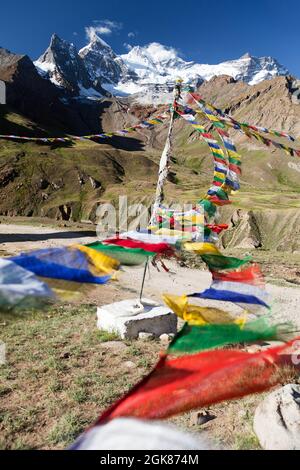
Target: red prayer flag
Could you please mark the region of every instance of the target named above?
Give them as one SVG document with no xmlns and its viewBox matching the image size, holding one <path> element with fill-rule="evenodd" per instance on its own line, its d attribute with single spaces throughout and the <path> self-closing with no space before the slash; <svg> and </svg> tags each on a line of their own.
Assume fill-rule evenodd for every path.
<svg viewBox="0 0 300 470">
<path fill-rule="evenodd" d="M 233 164 L 230 164 L 229 167 L 230 170 L 233 171 L 238 174 L 241 174 L 241 167 L 237 165 Z"/>
<path fill-rule="evenodd" d="M 213 203 L 220 206 L 232 204 L 232 201 L 223 199 L 221 199 L 217 196 L 215 195 L 209 197 L 209 200 Z"/>
<path fill-rule="evenodd" d="M 237 350 L 215 350 L 193 355 L 175 358 L 162 357 L 154 370 L 124 397 L 118 401 L 102 414 L 97 424 L 121 417 L 134 417 L 144 419 L 164 419 L 180 413 L 186 412 L 196 408 L 208 406 L 227 400 L 240 398 L 249 394 L 265 391 L 281 381 L 278 372 L 278 367 L 283 361 L 282 353 L 290 347 L 295 341 L 285 345 L 265 350 L 254 354 Z"/>
<path fill-rule="evenodd" d="M 218 224 L 220 225 L 212 224 L 207 224 L 206 227 L 213 231 L 215 233 L 220 234 L 223 230 L 227 230 L 229 226 L 226 224 Z"/>
<path fill-rule="evenodd" d="M 253 264 L 247 268 L 240 271 L 227 272 L 223 272 L 211 271 L 212 275 L 214 281 L 221 281 L 236 282 L 250 284 L 258 286 L 265 286 L 264 278 L 259 266 L 258 264 Z"/>
<path fill-rule="evenodd" d="M 155 244 L 147 243 L 141 241 L 135 240 L 128 238 L 117 238 L 113 239 L 108 239 L 104 241 L 104 243 L 116 245 L 121 246 L 125 248 L 139 248 L 149 252 L 152 252 L 162 254 L 166 254 L 166 253 L 170 254 L 174 252 L 173 248 L 168 244 L 166 243 L 159 243 Z"/>
</svg>

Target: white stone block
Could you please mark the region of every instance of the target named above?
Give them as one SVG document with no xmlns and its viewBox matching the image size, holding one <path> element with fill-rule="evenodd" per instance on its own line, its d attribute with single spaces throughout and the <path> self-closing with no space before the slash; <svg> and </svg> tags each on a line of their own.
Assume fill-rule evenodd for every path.
<svg viewBox="0 0 300 470">
<path fill-rule="evenodd" d="M 143 300 L 144 308 L 142 313 L 134 314 L 142 309 L 136 309 L 137 300 L 131 299 L 103 306 L 97 308 L 97 327 L 101 330 L 117 333 L 124 339 L 137 339 L 140 332 L 149 333 L 153 334 L 155 337 L 159 337 L 163 334 L 177 333 L 177 316 L 172 313 L 169 308 L 162 306 L 153 306 L 147 299 Z"/>
</svg>

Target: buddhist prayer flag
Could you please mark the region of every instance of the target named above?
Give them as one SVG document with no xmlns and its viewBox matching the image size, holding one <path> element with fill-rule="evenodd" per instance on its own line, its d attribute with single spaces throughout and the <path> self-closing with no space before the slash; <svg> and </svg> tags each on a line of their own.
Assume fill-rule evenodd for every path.
<svg viewBox="0 0 300 470">
<path fill-rule="evenodd" d="M 75 248 L 51 248 L 49 249 L 38 250 L 27 253 L 24 253 L 16 257 L 9 258 L 16 264 L 41 277 L 48 278 L 60 279 L 79 282 L 101 284 L 106 283 L 112 276 L 99 269 L 85 253 Z"/>
<path fill-rule="evenodd" d="M 282 360 L 281 355 L 291 344 L 269 349 L 256 353 L 249 353 L 238 350 L 214 350 L 176 358 L 162 357 L 154 370 L 125 396 L 102 414 L 97 423 L 98 424 L 104 423 L 112 419 L 128 416 L 144 419 L 165 419 L 177 414 L 218 403 L 225 400 L 237 399 L 249 394 L 266 391 L 281 380 L 278 367 Z"/>
<path fill-rule="evenodd" d="M 169 244 L 165 243 L 148 243 L 128 238 L 117 238 L 113 239 L 108 239 L 104 241 L 105 243 L 115 245 L 121 246 L 127 248 L 139 248 L 144 250 L 148 252 L 152 252 L 155 254 L 167 254 L 172 255 L 174 252 L 173 248 Z"/>
<path fill-rule="evenodd" d="M 209 324 L 201 326 L 191 325 L 187 322 L 171 343 L 168 350 L 168 354 L 178 354 L 182 355 L 189 354 L 221 347 L 229 344 L 248 343 L 256 341 L 268 341 L 278 339 L 283 330 L 282 325 L 278 326 L 270 324 L 270 319 L 263 317 L 245 324 L 241 322 L 241 324 L 234 323 L 228 324 Z"/>
<path fill-rule="evenodd" d="M 222 310 L 217 308 L 197 306 L 198 305 L 193 305 L 188 302 L 188 296 L 184 295 L 183 296 L 179 296 L 168 294 L 164 294 L 163 298 L 165 302 L 177 316 L 181 318 L 187 322 L 191 325 L 204 325 L 213 323 L 218 324 L 228 323 L 232 323 L 236 321 L 240 322 L 240 318 L 238 318 L 228 312 Z"/>
<path fill-rule="evenodd" d="M 6 259 L 0 259 L 0 309 L 23 308 L 30 308 L 40 306 L 44 303 L 50 300 L 55 300 L 55 294 L 45 283 L 41 281 L 31 272 L 19 266 L 10 260 Z"/>
<path fill-rule="evenodd" d="M 208 255 L 204 254 L 206 255 L 201 255 L 202 260 L 207 264 L 210 270 L 223 270 L 236 269 L 250 262 L 252 258 L 248 256 L 242 259 L 237 258 L 233 257 L 229 257 L 221 255 Z"/>
<path fill-rule="evenodd" d="M 98 242 L 93 242 L 95 243 L 88 244 L 87 247 L 94 250 L 105 254 L 110 257 L 119 261 L 122 265 L 129 266 L 137 266 L 143 264 L 148 258 L 152 258 L 157 254 L 154 252 L 149 252 L 144 250 L 140 248 L 131 248 L 131 249 L 116 245 L 112 245 L 104 243 Z"/>
<path fill-rule="evenodd" d="M 257 264 L 253 264 L 249 267 L 241 270 L 240 271 L 226 272 L 211 271 L 213 280 L 217 281 L 238 282 L 247 284 L 251 284 L 263 287 L 265 284 L 263 276 L 259 266 Z"/>
<path fill-rule="evenodd" d="M 268 308 L 270 308 L 266 302 L 267 298 L 267 294 L 264 290 L 252 285 L 235 282 L 230 282 L 214 281 L 210 288 L 201 293 L 192 294 L 188 297 L 194 297 L 198 298 L 231 302 L 239 304 L 246 304 L 259 305 Z"/>
</svg>

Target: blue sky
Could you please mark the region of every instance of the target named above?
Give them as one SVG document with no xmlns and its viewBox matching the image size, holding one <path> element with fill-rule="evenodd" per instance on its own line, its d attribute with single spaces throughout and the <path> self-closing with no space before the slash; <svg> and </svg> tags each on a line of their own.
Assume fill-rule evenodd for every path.
<svg viewBox="0 0 300 470">
<path fill-rule="evenodd" d="M 26 53 L 35 60 L 48 46 L 51 34 L 55 32 L 63 38 L 75 44 L 79 48 L 86 44 L 86 28 L 93 27 L 103 32 L 102 37 L 118 53 L 126 53 L 125 44 L 144 45 L 154 41 L 177 48 L 185 59 L 210 64 L 239 57 L 247 51 L 256 56 L 267 55 L 274 56 L 294 74 L 300 77 L 300 60 L 299 56 L 300 34 L 299 22 L 300 14 L 300 2 L 286 3 L 279 0 L 254 0 L 247 2 L 235 0 L 217 0 L 213 1 L 203 0 L 162 0 L 158 1 L 132 0 L 87 0 L 83 1 L 61 0 L 53 0 L 45 2 L 34 0 L 13 0 L 0 3 L 0 46 L 18 53 Z"/>
</svg>

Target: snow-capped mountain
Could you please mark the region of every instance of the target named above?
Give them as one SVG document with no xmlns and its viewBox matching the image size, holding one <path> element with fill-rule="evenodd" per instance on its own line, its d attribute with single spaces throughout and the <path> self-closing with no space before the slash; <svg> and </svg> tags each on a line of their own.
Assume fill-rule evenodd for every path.
<svg viewBox="0 0 300 470">
<path fill-rule="evenodd" d="M 102 90 L 98 83 L 95 83 L 91 78 L 87 70 L 83 59 L 80 57 L 76 48 L 73 44 L 61 39 L 55 34 L 51 38 L 50 45 L 43 55 L 36 61 L 34 63 L 40 74 L 46 78 L 48 78 L 56 85 L 65 89 L 72 94 L 76 96 L 81 94 L 85 96 L 92 95 L 100 97 L 102 96 Z"/>
<path fill-rule="evenodd" d="M 180 77 L 186 83 L 197 86 L 206 80 L 210 80 L 213 76 L 228 75 L 237 80 L 246 82 L 253 85 L 280 75 L 289 75 L 288 70 L 271 57 L 254 57 L 247 53 L 237 60 L 226 61 L 216 65 L 202 64 L 184 60 L 174 48 L 168 47 L 155 42 L 143 47 L 139 46 L 133 47 L 127 54 L 117 55 L 108 44 L 95 34 L 90 39 L 90 43 L 78 52 L 75 46 L 53 35 L 48 50 L 34 63 L 42 75 L 47 77 L 58 86 L 69 89 L 75 94 L 86 97 L 90 95 L 99 96 L 108 92 L 117 95 L 135 95 L 135 99 L 144 103 L 163 102 L 162 96 L 169 100 L 169 93 L 175 79 Z"/>
<path fill-rule="evenodd" d="M 135 71 L 139 78 L 141 84 L 144 81 L 155 83 L 165 83 L 179 76 L 186 82 L 190 83 L 199 80 L 208 80 L 217 75 L 228 75 L 237 80 L 245 81 L 250 84 L 255 84 L 263 80 L 271 78 L 275 76 L 289 74 L 288 70 L 282 66 L 273 57 L 266 57 L 256 58 L 247 53 L 239 59 L 224 62 L 216 65 L 200 64 L 185 61 L 180 57 L 175 49 L 166 47 L 158 43 L 152 43 L 144 47 L 137 46 L 131 49 L 129 53 L 121 56 L 123 60 L 131 69 Z"/>
<path fill-rule="evenodd" d="M 123 81 L 137 79 L 135 73 L 128 69 L 122 58 L 117 56 L 112 49 L 107 43 L 94 33 L 91 38 L 90 43 L 79 51 L 79 55 L 85 64 L 90 77 L 94 81 L 99 80 L 103 83 L 112 84 L 116 84 Z"/>
</svg>

